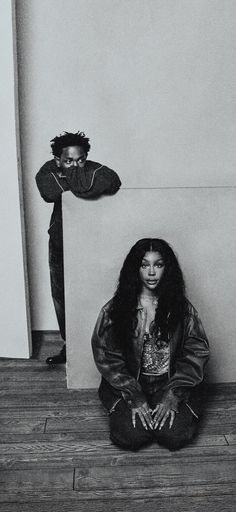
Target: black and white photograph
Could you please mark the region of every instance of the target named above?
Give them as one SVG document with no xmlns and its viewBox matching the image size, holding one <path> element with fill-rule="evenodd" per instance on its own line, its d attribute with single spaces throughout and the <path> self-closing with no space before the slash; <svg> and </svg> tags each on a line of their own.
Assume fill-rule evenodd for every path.
<svg viewBox="0 0 236 512">
<path fill-rule="evenodd" d="M 236 0 L 0 0 L 0 95 L 2 119 L 1 144 L 2 187 L 0 204 L 1 248 L 0 429 L 0 512 L 232 512 L 236 507 L 236 81 Z"/>
</svg>

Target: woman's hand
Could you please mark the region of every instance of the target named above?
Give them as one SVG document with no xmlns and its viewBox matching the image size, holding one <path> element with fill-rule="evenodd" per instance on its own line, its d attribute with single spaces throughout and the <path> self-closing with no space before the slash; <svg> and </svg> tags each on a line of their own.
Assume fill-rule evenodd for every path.
<svg viewBox="0 0 236 512">
<path fill-rule="evenodd" d="M 154 425 L 153 419 L 151 414 L 151 410 L 148 405 L 146 401 L 138 407 L 134 408 L 132 408 L 132 422 L 134 429 L 136 425 L 136 415 L 138 415 L 144 428 L 145 428 L 147 431 L 149 427 L 152 431 L 153 429 L 153 423 Z"/>
<path fill-rule="evenodd" d="M 153 428 L 155 429 L 159 428 L 160 431 L 164 425 L 169 418 L 169 428 L 173 428 L 172 427 L 175 417 L 176 411 L 170 408 L 168 404 L 163 403 L 159 403 L 152 412 L 153 418 Z"/>
</svg>

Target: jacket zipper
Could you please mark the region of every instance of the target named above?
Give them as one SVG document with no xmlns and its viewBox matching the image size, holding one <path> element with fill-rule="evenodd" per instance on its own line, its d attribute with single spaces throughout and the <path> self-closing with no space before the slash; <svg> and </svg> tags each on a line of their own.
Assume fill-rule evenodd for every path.
<svg viewBox="0 0 236 512">
<path fill-rule="evenodd" d="M 114 412 L 116 407 L 121 400 L 123 398 L 118 398 L 114 403 L 109 411 L 109 414 L 113 414 L 111 413 Z"/>
<path fill-rule="evenodd" d="M 170 371 L 171 355 L 171 340 L 169 332 L 168 333 L 169 349 L 169 355 L 168 370 L 168 377 L 170 380 Z"/>
<path fill-rule="evenodd" d="M 199 419 L 199 416 L 198 416 L 187 402 L 184 402 L 185 404 L 193 415 L 195 417 L 198 419 Z"/>
</svg>

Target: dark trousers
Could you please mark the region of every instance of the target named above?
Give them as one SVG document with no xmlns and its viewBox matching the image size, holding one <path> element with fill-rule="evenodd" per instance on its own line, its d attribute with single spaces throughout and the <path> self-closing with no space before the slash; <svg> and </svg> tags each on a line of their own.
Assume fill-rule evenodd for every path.
<svg viewBox="0 0 236 512">
<path fill-rule="evenodd" d="M 60 332 L 62 338 L 65 340 L 66 337 L 65 332 L 65 310 L 64 287 L 64 273 L 63 252 L 63 248 L 57 248 L 50 239 L 49 241 L 49 265 L 50 273 L 51 291 Z"/>
<path fill-rule="evenodd" d="M 114 395 L 114 402 L 119 400 L 114 408 L 110 410 L 109 416 L 110 430 L 110 437 L 113 443 L 124 449 L 137 450 L 143 446 L 154 441 L 172 451 L 177 450 L 181 448 L 192 440 L 197 431 L 197 425 L 198 421 L 184 402 L 180 403 L 179 407 L 179 411 L 175 416 L 174 422 L 171 429 L 169 427 L 169 421 L 168 419 L 160 431 L 159 429 L 153 430 L 144 428 L 138 415 L 136 415 L 136 425 L 134 429 L 132 422 L 132 415 L 131 408 L 124 399 Z M 164 391 L 163 387 L 159 390 L 152 394 L 145 393 L 147 401 L 152 410 L 159 403 L 163 395 Z M 99 395 L 103 403 L 104 402 L 100 386 Z"/>
</svg>

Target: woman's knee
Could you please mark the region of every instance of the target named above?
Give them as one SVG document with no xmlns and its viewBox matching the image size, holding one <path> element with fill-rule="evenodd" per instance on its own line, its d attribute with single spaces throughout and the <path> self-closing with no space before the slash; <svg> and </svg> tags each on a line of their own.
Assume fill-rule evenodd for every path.
<svg viewBox="0 0 236 512">
<path fill-rule="evenodd" d="M 160 445 L 165 447 L 172 451 L 179 450 L 192 441 L 197 431 L 197 421 L 190 412 L 183 416 L 180 414 L 178 414 L 171 429 L 166 424 L 161 431 L 156 430 L 154 436 L 156 440 Z"/>
<path fill-rule="evenodd" d="M 166 433 L 168 434 L 156 436 L 156 440 L 160 446 L 162 446 L 170 450 L 171 451 L 176 451 L 182 448 L 186 445 L 191 441 L 193 436 L 187 435 L 177 436 L 173 435 Z"/>
<path fill-rule="evenodd" d="M 132 423 L 131 411 L 126 405 L 121 403 L 122 404 L 118 404 L 117 408 L 110 416 L 110 437 L 113 443 L 124 449 L 136 451 L 146 444 L 152 440 L 152 435 L 150 431 L 144 429 L 141 423 L 137 422 L 135 428 Z"/>
<path fill-rule="evenodd" d="M 137 451 L 138 450 L 150 442 L 152 440 L 148 437 L 138 436 L 133 433 L 128 437 L 129 436 L 120 435 L 120 432 L 113 432 L 111 430 L 110 434 L 110 438 L 113 443 L 121 448 L 125 450 Z"/>
</svg>

